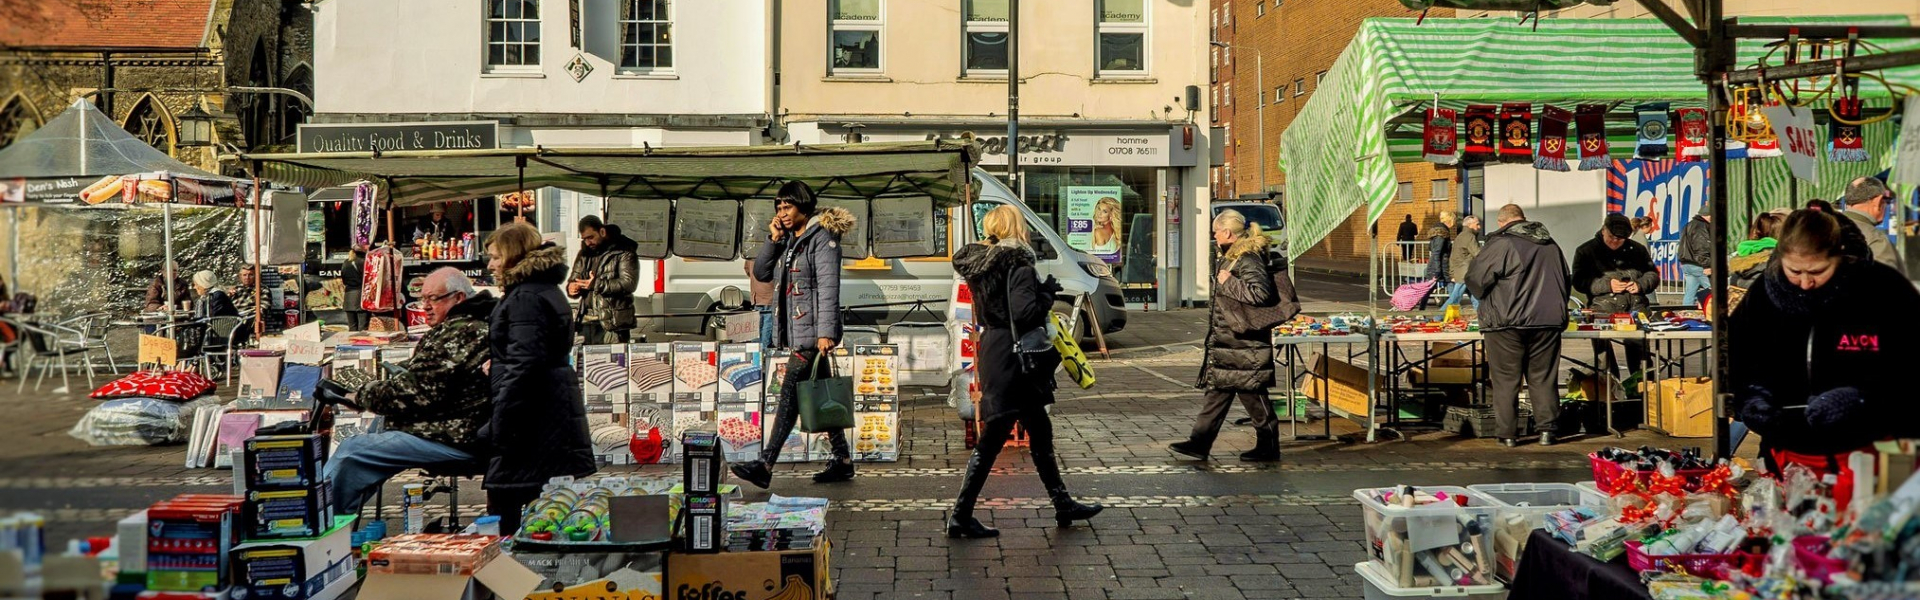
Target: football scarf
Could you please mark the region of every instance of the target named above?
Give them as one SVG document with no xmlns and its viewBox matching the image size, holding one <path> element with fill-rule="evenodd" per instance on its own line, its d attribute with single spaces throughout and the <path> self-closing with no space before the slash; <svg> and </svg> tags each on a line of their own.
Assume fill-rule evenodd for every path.
<svg viewBox="0 0 1920 600">
<path fill-rule="evenodd" d="M 1746 101 L 1740 101 L 1729 106 L 1728 127 L 1732 138 L 1745 144 L 1747 158 L 1764 158 L 1777 157 L 1783 155 L 1777 139 L 1766 116 L 1759 110 L 1757 105 Z"/>
<path fill-rule="evenodd" d="M 1675 111 L 1679 124 L 1676 140 L 1678 158 L 1683 161 L 1703 160 L 1707 155 L 1709 128 L 1706 111 L 1702 108 L 1682 108 Z"/>
<path fill-rule="evenodd" d="M 1605 117 L 1608 108 L 1603 104 L 1583 104 L 1577 107 L 1576 120 L 1579 138 L 1580 170 L 1584 171 L 1609 169 L 1611 160 L 1606 136 Z"/>
<path fill-rule="evenodd" d="M 1436 107 L 1427 111 L 1424 132 L 1423 154 L 1426 161 L 1449 165 L 1457 163 L 1458 138 L 1456 130 L 1456 113 L 1454 109 Z"/>
<path fill-rule="evenodd" d="M 1637 105 L 1635 109 L 1637 124 L 1637 138 L 1636 157 L 1643 159 L 1656 159 L 1665 158 L 1669 151 L 1668 140 L 1670 117 L 1668 113 L 1668 103 L 1656 102 Z"/>
<path fill-rule="evenodd" d="M 1861 126 L 1841 122 L 1842 119 L 1858 123 L 1862 118 L 1863 105 L 1859 98 L 1840 98 L 1833 101 L 1834 119 L 1829 123 L 1830 135 L 1830 153 L 1829 160 L 1833 162 L 1864 162 L 1868 160 L 1868 154 L 1864 147 Z"/>
<path fill-rule="evenodd" d="M 1538 151 L 1534 161 L 1534 166 L 1539 169 L 1565 172 L 1571 170 L 1566 159 L 1568 125 L 1574 115 L 1570 111 L 1549 105 L 1544 107 L 1540 121 L 1540 141 Z"/>
<path fill-rule="evenodd" d="M 1494 135 L 1497 125 L 1497 107 L 1486 105 L 1469 105 L 1466 110 L 1463 125 L 1465 134 L 1464 155 L 1471 161 L 1484 161 L 1493 159 L 1496 155 Z"/>
<path fill-rule="evenodd" d="M 1503 104 L 1500 116 L 1499 155 L 1504 162 L 1529 162 L 1533 159 L 1532 138 L 1532 118 L 1531 103 L 1509 103 Z"/>
</svg>

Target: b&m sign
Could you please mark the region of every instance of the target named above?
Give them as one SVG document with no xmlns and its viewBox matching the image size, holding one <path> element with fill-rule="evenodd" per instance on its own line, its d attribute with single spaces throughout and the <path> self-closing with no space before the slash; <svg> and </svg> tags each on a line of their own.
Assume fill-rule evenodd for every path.
<svg viewBox="0 0 1920 600">
<path fill-rule="evenodd" d="M 1649 237 L 1649 249 L 1664 281 L 1675 281 L 1681 278 L 1677 255 L 1682 229 L 1709 200 L 1710 170 L 1704 161 L 1682 162 L 1671 160 L 1614 160 L 1607 174 L 1606 212 L 1623 214 L 1629 217 L 1651 217 L 1656 225 Z"/>
</svg>

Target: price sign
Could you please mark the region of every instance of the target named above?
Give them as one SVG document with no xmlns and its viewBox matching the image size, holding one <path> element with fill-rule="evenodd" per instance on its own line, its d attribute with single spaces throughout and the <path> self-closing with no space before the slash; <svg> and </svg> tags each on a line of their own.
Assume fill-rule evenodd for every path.
<svg viewBox="0 0 1920 600">
<path fill-rule="evenodd" d="M 1784 156 L 1795 176 L 1817 184 L 1817 156 L 1820 146 L 1820 136 L 1815 128 L 1812 109 L 1784 106 L 1769 106 L 1761 109 L 1768 119 L 1780 142 Z"/>
<path fill-rule="evenodd" d="M 324 358 L 324 344 L 319 341 L 295 339 L 289 339 L 287 345 L 285 356 L 288 363 L 315 365 L 321 364 Z"/>
<path fill-rule="evenodd" d="M 138 354 L 137 359 L 140 364 L 157 364 L 163 367 L 170 367 L 176 363 L 178 351 L 177 344 L 174 340 L 163 336 L 140 335 L 138 342 Z"/>
</svg>

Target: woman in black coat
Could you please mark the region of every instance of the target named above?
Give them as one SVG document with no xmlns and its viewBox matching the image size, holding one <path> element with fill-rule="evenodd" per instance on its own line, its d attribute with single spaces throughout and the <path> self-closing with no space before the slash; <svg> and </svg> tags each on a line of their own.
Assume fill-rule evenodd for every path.
<svg viewBox="0 0 1920 600">
<path fill-rule="evenodd" d="M 370 321 L 370 315 L 361 307 L 365 263 L 362 255 L 365 249 L 357 245 L 349 251 L 346 261 L 342 265 L 341 277 L 343 290 L 343 303 L 342 307 L 346 314 L 349 330 L 354 331 L 367 331 Z"/>
<path fill-rule="evenodd" d="M 1234 400 L 1238 398 L 1247 411 L 1257 435 L 1254 449 L 1239 456 L 1243 462 L 1266 462 L 1280 459 L 1278 423 L 1268 390 L 1275 382 L 1271 331 L 1264 325 L 1248 325 L 1262 306 L 1273 317 L 1290 320 L 1300 309 L 1291 281 L 1285 275 L 1285 257 L 1268 254 L 1269 238 L 1237 211 L 1225 210 L 1211 223 L 1215 242 L 1222 250 L 1215 272 L 1203 363 L 1196 387 L 1206 390 L 1205 403 L 1187 440 L 1169 445 L 1172 453 L 1205 461 Z"/>
<path fill-rule="evenodd" d="M 1055 521 L 1061 526 L 1092 518 L 1104 509 L 1099 505 L 1083 505 L 1073 500 L 1062 478 L 1053 445 L 1053 429 L 1046 407 L 1054 402 L 1054 370 L 1060 359 L 1051 349 L 1029 369 L 1024 370 L 1013 349 L 1017 333 L 1046 325 L 1058 285 L 1050 277 L 1044 284 L 1038 279 L 1025 221 L 1016 208 L 1004 205 L 989 212 L 979 223 L 987 241 L 961 249 L 952 256 L 956 272 L 965 278 L 973 294 L 976 318 L 981 328 L 979 358 L 976 367 L 982 395 L 978 418 L 984 426 L 968 465 L 961 491 L 947 520 L 947 536 L 954 538 L 996 538 L 999 531 L 982 525 L 971 513 L 998 454 L 1017 422 L 1030 438 L 1030 456 L 1055 509 Z"/>
<path fill-rule="evenodd" d="M 563 476 L 583 477 L 596 472 L 582 397 L 570 361 L 574 329 L 566 297 L 558 286 L 566 277 L 568 263 L 564 249 L 541 241 L 540 234 L 529 225 L 516 222 L 496 232 L 488 246 L 489 266 L 505 293 L 491 315 L 488 339 L 492 358 L 489 372 L 493 397 L 493 414 L 478 436 L 494 450 L 483 486 L 488 492 L 488 513 L 501 517 L 503 534 L 517 531 L 524 506 L 537 498 L 548 479 Z"/>
</svg>

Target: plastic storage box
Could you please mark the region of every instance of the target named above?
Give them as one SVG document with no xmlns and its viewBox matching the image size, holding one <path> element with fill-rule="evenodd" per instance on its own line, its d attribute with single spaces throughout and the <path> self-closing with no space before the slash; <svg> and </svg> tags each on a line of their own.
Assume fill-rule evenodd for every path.
<svg viewBox="0 0 1920 600">
<path fill-rule="evenodd" d="M 1389 583 L 1397 587 L 1415 587 L 1430 579 L 1440 585 L 1480 586 L 1497 583 L 1494 576 L 1494 523 L 1501 506 L 1485 496 L 1463 487 L 1447 486 L 1414 487 L 1419 494 L 1430 495 L 1446 494 L 1443 501 L 1409 508 L 1381 498 L 1388 493 L 1399 494 L 1399 488 L 1366 488 L 1355 490 L 1354 496 L 1362 505 L 1369 555 Z"/>
<path fill-rule="evenodd" d="M 1498 565 L 1496 572 L 1501 579 L 1510 581 L 1532 530 L 1544 527 L 1546 515 L 1563 510 L 1582 506 L 1606 509 L 1607 497 L 1595 491 L 1588 491 L 1575 484 L 1555 483 L 1504 483 L 1472 485 L 1467 488 L 1487 497 L 1499 505 L 1500 509 L 1495 519 L 1494 543 Z"/>
<path fill-rule="evenodd" d="M 1355 570 L 1364 580 L 1364 600 L 1387 600 L 1412 597 L 1429 598 L 1461 598 L 1471 600 L 1501 600 L 1508 594 L 1505 586 L 1498 584 L 1467 586 L 1402 587 L 1391 585 L 1393 579 L 1385 573 L 1385 568 L 1375 562 L 1364 562 L 1354 565 Z"/>
</svg>

